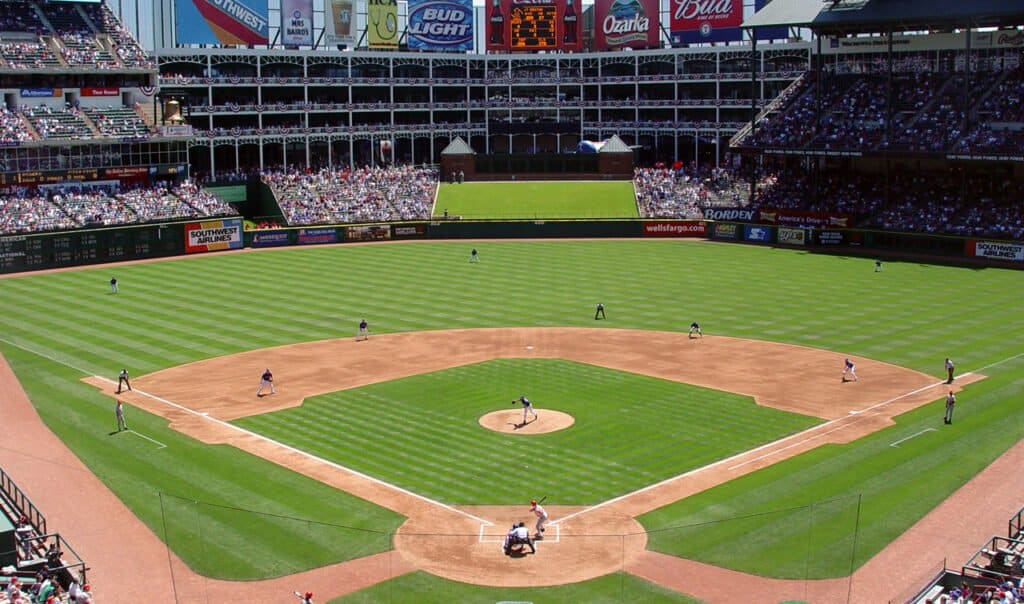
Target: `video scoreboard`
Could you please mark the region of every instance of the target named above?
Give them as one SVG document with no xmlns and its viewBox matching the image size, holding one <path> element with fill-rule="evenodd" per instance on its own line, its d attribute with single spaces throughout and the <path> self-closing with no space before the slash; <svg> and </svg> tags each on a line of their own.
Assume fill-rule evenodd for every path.
<svg viewBox="0 0 1024 604">
<path fill-rule="evenodd" d="M 509 40 L 511 49 L 516 50 L 545 50 L 558 48 L 558 37 L 557 33 L 558 15 L 557 5 L 553 4 L 514 4 L 510 16 L 511 31 Z"/>
<path fill-rule="evenodd" d="M 183 228 L 181 224 L 159 224 L 142 226 L 41 234 L 0 236 L 0 272 L 6 273 L 156 257 L 182 253 L 184 249 Z"/>
</svg>

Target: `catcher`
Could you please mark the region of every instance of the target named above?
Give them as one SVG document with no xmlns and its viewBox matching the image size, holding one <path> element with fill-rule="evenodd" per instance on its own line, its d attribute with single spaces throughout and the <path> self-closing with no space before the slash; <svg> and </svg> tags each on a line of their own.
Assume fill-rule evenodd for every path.
<svg viewBox="0 0 1024 604">
<path fill-rule="evenodd" d="M 538 414 L 534 409 L 530 400 L 524 395 L 513 401 L 513 405 L 519 402 L 522 406 L 523 414 L 523 419 L 520 426 L 525 426 L 527 423 L 528 414 L 532 414 L 534 419 L 538 419 Z"/>
</svg>

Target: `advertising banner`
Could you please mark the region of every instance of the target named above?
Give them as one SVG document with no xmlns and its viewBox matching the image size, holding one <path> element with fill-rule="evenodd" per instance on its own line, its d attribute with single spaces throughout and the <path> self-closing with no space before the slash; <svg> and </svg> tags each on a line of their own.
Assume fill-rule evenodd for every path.
<svg viewBox="0 0 1024 604">
<path fill-rule="evenodd" d="M 863 233 L 858 231 L 822 230 L 815 232 L 815 239 L 818 245 L 849 245 L 855 246 L 863 244 Z"/>
<path fill-rule="evenodd" d="M 302 245 L 336 243 L 338 242 L 337 230 L 334 228 L 309 228 L 307 229 L 300 229 L 298 232 L 297 244 Z"/>
<path fill-rule="evenodd" d="M 738 238 L 739 225 L 730 223 L 715 223 L 712 236 L 718 239 L 730 239 L 734 240 Z"/>
<path fill-rule="evenodd" d="M 44 98 L 59 97 L 63 95 L 62 89 L 58 88 L 29 88 L 29 89 L 20 89 L 20 96 L 23 98 Z"/>
<path fill-rule="evenodd" d="M 472 0 L 408 0 L 408 18 L 407 41 L 410 49 L 438 50 L 451 50 L 470 51 L 473 46 L 473 13 Z"/>
<path fill-rule="evenodd" d="M 703 211 L 704 218 L 711 220 L 727 220 L 745 222 L 754 222 L 757 218 L 757 210 L 746 208 L 705 208 Z"/>
<path fill-rule="evenodd" d="M 255 248 L 284 246 L 289 244 L 289 235 L 288 231 L 282 230 L 261 230 L 253 232 L 251 246 Z"/>
<path fill-rule="evenodd" d="M 325 18 L 325 33 L 326 43 L 332 45 L 341 45 L 354 46 L 356 41 L 355 30 L 355 9 L 354 0 L 325 0 L 325 6 L 327 14 Z"/>
<path fill-rule="evenodd" d="M 280 28 L 282 45 L 290 46 L 313 46 L 313 0 L 281 0 L 281 24 Z"/>
<path fill-rule="evenodd" d="M 644 222 L 644 236 L 651 237 L 701 237 L 705 236 L 707 231 L 705 222 L 699 221 L 658 221 L 656 222 Z"/>
<path fill-rule="evenodd" d="M 1000 242 L 982 241 L 974 241 L 973 256 L 1002 260 L 1015 261 L 1019 262 L 1024 261 L 1024 245 Z"/>
<path fill-rule="evenodd" d="M 806 241 L 804 229 L 781 227 L 778 230 L 778 243 L 785 245 L 795 245 L 804 246 Z"/>
<path fill-rule="evenodd" d="M 178 44 L 266 45 L 268 41 L 269 25 L 267 0 L 175 0 L 175 39 Z"/>
<path fill-rule="evenodd" d="M 386 240 L 390 239 L 391 231 L 389 225 L 362 225 L 358 226 L 346 227 L 346 240 L 351 241 L 367 241 Z"/>
<path fill-rule="evenodd" d="M 366 26 L 368 47 L 372 49 L 397 49 L 398 45 L 399 30 L 398 25 L 397 0 L 367 0 L 367 22 Z"/>
<path fill-rule="evenodd" d="M 235 249 L 242 248 L 242 224 L 241 219 L 224 219 L 190 223 L 185 224 L 185 253 L 193 253 L 220 250 Z"/>
<path fill-rule="evenodd" d="M 813 212 L 783 209 L 771 209 L 765 208 L 758 211 L 758 222 L 792 226 L 845 228 L 850 226 L 850 216 L 845 214 L 838 214 L 823 212 Z"/>
<path fill-rule="evenodd" d="M 771 242 L 771 227 L 747 225 L 744 228 L 744 241 L 763 242 Z"/>
<path fill-rule="evenodd" d="M 789 36 L 789 29 L 786 27 L 767 27 L 765 28 L 759 28 L 755 30 L 756 34 L 758 40 L 786 40 Z M 755 13 L 759 11 L 772 2 L 772 0 L 755 0 Z"/>
<path fill-rule="evenodd" d="M 660 22 L 659 0 L 595 0 L 594 7 L 595 14 L 594 33 L 594 48 L 598 50 L 611 50 L 623 48 L 638 48 L 657 47 L 659 42 Z"/>
<path fill-rule="evenodd" d="M 743 20 L 743 0 L 670 0 L 670 29 L 672 42 L 676 44 L 688 44 L 736 41 L 742 39 L 741 27 Z"/>
<path fill-rule="evenodd" d="M 421 224 L 415 225 L 393 225 L 392 230 L 392 238 L 406 238 L 423 237 L 426 233 L 426 226 Z"/>
<path fill-rule="evenodd" d="M 121 91 L 119 87 L 83 87 L 81 90 L 81 96 L 88 97 L 116 97 L 120 95 Z"/>
</svg>

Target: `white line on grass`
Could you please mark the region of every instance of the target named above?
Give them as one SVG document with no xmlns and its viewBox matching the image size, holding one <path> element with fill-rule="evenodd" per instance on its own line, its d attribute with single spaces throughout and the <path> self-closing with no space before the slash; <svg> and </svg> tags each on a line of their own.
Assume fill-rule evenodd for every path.
<svg viewBox="0 0 1024 604">
<path fill-rule="evenodd" d="M 475 521 L 489 525 L 493 523 L 443 503 L 428 498 L 424 496 L 344 466 L 302 450 L 211 416 L 196 411 L 185 406 L 136 388 L 133 392 L 187 413 L 268 443 L 328 466 L 344 471 L 384 487 L 469 518 Z M 113 380 L 100 376 L 94 376 L 99 380 L 112 384 L 116 384 Z"/>
<path fill-rule="evenodd" d="M 167 447 L 167 445 L 161 442 L 142 434 L 135 431 L 131 429 L 126 430 L 126 431 L 139 437 L 145 439 L 158 445 L 158 449 L 162 449 Z"/>
<path fill-rule="evenodd" d="M 735 461 L 752 453 L 775 447 L 780 443 L 799 438 L 835 424 L 839 422 L 848 420 L 848 416 L 827 421 L 800 432 L 734 455 L 702 467 L 694 469 L 626 494 L 607 500 L 554 521 L 550 524 L 556 525 L 560 522 L 573 518 L 594 510 L 616 503 L 625 499 L 660 487 L 671 482 Z M 820 434 L 816 434 L 765 454 L 726 468 L 732 470 L 774 455 L 778 452 L 792 448 L 847 427 L 843 425 L 832 429 Z M 915 390 L 852 413 L 857 415 L 934 387 L 945 385 L 942 381 Z M 964 377 L 971 374 L 967 373 L 959 377 Z"/>
<path fill-rule="evenodd" d="M 938 431 L 934 428 L 927 428 L 916 433 L 889 444 L 892 447 L 897 447 L 902 443 L 925 433 L 929 432 Z"/>
<path fill-rule="evenodd" d="M 1022 352 L 1017 354 L 1003 359 L 989 364 L 980 368 L 974 371 L 979 372 L 985 371 L 985 370 L 1002 364 L 1016 359 L 1020 357 L 1024 356 L 1024 352 Z"/>
<path fill-rule="evenodd" d="M 44 358 L 84 374 L 87 375 L 92 375 L 95 371 L 86 370 L 60 359 L 58 359 L 53 356 L 24 345 L 16 343 L 5 338 L 0 338 L 0 341 L 17 348 Z"/>
</svg>

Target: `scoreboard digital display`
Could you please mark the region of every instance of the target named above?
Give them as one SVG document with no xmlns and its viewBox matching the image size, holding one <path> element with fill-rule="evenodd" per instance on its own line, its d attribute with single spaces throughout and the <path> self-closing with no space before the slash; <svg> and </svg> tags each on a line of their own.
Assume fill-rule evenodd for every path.
<svg viewBox="0 0 1024 604">
<path fill-rule="evenodd" d="M 513 1 L 510 18 L 511 29 L 509 42 L 512 50 L 546 50 L 559 48 L 559 43 L 557 31 L 558 17 L 557 7 L 554 3 L 546 4 L 520 4 Z"/>
<path fill-rule="evenodd" d="M 179 224 L 173 225 L 165 224 L 47 234 L 0 236 L 0 272 L 11 272 L 144 258 L 184 253 L 183 227 Z"/>
</svg>

